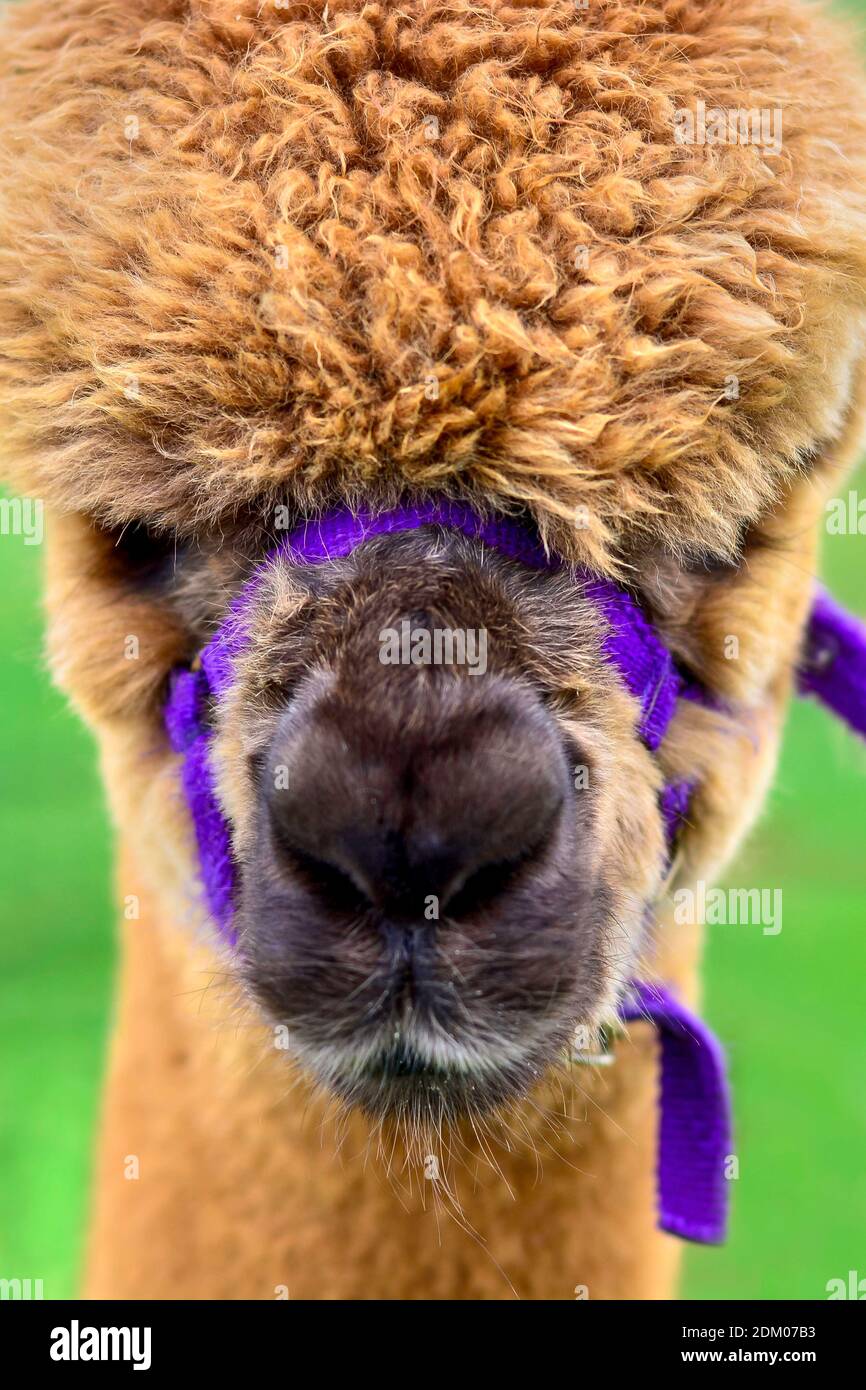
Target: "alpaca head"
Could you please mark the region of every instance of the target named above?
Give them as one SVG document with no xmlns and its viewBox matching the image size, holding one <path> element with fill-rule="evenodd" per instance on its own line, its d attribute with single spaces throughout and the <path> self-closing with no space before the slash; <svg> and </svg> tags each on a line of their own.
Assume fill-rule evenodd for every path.
<svg viewBox="0 0 866 1390">
<path fill-rule="evenodd" d="M 51 506 L 50 647 L 56 671 L 101 734 L 113 803 L 127 839 L 182 919 L 201 922 L 189 825 L 161 718 L 171 671 L 193 662 L 280 531 L 337 503 L 375 509 L 440 492 L 490 514 L 525 512 L 554 554 L 630 587 L 683 671 L 716 696 L 715 708 L 684 702 L 657 750 L 640 742 L 636 703 L 603 657 L 604 618 L 566 570 L 531 570 L 467 537 L 430 527 L 371 539 L 331 565 L 271 564 L 249 610 L 249 641 L 211 718 L 214 770 L 237 873 L 233 950 L 226 965 L 262 1017 L 287 1025 L 296 1055 L 340 1094 L 374 1109 L 486 1107 L 529 1087 L 579 1026 L 602 1026 L 641 959 L 661 969 L 679 949 L 657 926 L 672 881 L 715 872 L 754 815 L 770 772 L 806 610 L 821 506 L 860 435 L 866 315 L 860 79 L 823 20 L 789 0 L 574 4 L 300 3 L 63 0 L 9 7 L 0 142 L 0 440 L 11 476 Z M 683 140 L 681 113 L 780 110 L 781 140 Z M 697 787 L 672 860 L 667 852 L 658 791 L 681 778 Z"/>
<path fill-rule="evenodd" d="M 261 1019 L 288 1032 L 292 1054 L 332 1091 L 369 1112 L 438 1119 L 494 1106 L 526 1091 L 558 1058 L 578 1027 L 588 1036 L 611 1021 L 623 989 L 649 955 L 672 875 L 707 874 L 748 821 L 772 760 L 805 603 L 816 506 L 810 481 L 775 518 L 749 532 L 736 559 L 722 563 L 707 553 L 680 560 L 658 547 L 633 560 L 630 586 L 681 666 L 717 696 L 712 707 L 683 699 L 660 747 L 649 750 L 640 736 L 640 708 L 603 652 L 607 623 L 579 570 L 529 567 L 479 540 L 433 524 L 365 539 L 343 558 L 307 565 L 272 547 L 273 532 L 251 524 L 186 544 L 138 525 L 118 529 L 66 520 L 60 574 L 77 573 L 76 600 L 58 606 L 54 635 L 65 680 L 84 684 L 123 745 L 136 710 L 135 738 L 116 764 L 112 780 L 120 815 L 165 886 L 175 817 L 186 818 L 176 760 L 157 756 L 167 678 L 179 668 L 197 669 L 202 651 L 258 574 L 245 608 L 246 641 L 205 717 L 220 806 L 230 831 L 234 879 L 228 970 Z M 671 862 L 659 792 L 684 777 L 697 786 Z M 199 893 L 194 849 L 190 846 L 174 898 L 175 915 L 187 921 Z M 120 683 L 119 649 L 141 631 L 144 647 Z M 205 930 L 221 947 L 220 926 L 204 911 Z M 93 602 L 115 636 L 94 623 Z"/>
</svg>

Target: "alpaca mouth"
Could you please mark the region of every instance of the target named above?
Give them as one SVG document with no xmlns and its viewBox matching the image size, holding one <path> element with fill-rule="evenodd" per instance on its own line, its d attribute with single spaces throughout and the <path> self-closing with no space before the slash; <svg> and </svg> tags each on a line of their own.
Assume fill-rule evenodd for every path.
<svg viewBox="0 0 866 1390">
<path fill-rule="evenodd" d="M 354 1081 L 354 1103 L 368 1113 L 453 1113 L 464 1110 L 473 1085 L 467 1074 L 427 1058 L 410 1045 L 399 1043 L 371 1059 Z"/>
<path fill-rule="evenodd" d="M 441 1065 L 426 1058 L 410 1044 L 397 1042 L 392 1048 L 384 1051 L 369 1070 L 385 1079 L 394 1079 L 406 1077 L 435 1078 L 446 1079 L 452 1074 Z"/>
<path fill-rule="evenodd" d="M 520 1087 L 490 1072 L 475 1075 L 417 1063 L 409 1070 L 395 1067 L 393 1059 L 387 1058 L 378 1066 L 370 1066 L 362 1073 L 347 1080 L 346 1085 L 331 1082 L 338 1094 L 353 1107 L 374 1120 L 388 1118 L 426 1120 L 437 1125 L 444 1120 L 454 1122 L 466 1116 L 486 1113 L 517 1097 Z"/>
<path fill-rule="evenodd" d="M 540 1075 L 544 1065 L 528 1050 L 504 1049 L 501 1054 L 492 1050 L 476 1056 L 455 1043 L 453 1050 L 432 1049 L 403 1037 L 368 1054 L 363 1060 L 353 1059 L 327 1068 L 327 1084 L 341 1099 L 374 1119 L 392 1117 L 434 1122 L 459 1120 L 463 1116 L 483 1114 L 518 1099 Z"/>
</svg>

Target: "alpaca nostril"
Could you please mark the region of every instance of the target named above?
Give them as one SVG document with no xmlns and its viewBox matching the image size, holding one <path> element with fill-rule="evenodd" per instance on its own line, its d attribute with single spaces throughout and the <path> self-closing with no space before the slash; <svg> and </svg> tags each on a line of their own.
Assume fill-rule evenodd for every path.
<svg viewBox="0 0 866 1390">
<path fill-rule="evenodd" d="M 343 834 L 339 848 L 341 866 L 356 886 L 373 905 L 395 917 L 410 919 L 421 916 L 432 897 L 441 908 L 450 899 L 465 877 L 463 861 L 464 855 L 459 848 L 429 834 L 411 837 L 393 829 L 382 832 L 368 828 L 354 828 Z"/>
<path fill-rule="evenodd" d="M 461 917 L 488 905 L 506 890 L 523 864 L 535 857 L 551 828 L 546 824 L 539 838 L 508 859 L 484 860 L 484 846 L 467 840 L 458 845 L 427 834 L 414 839 L 391 831 L 380 837 L 369 833 L 348 834 L 339 851 L 339 865 L 327 867 L 341 879 L 348 880 L 367 902 L 392 918 L 423 923 L 435 921 L 445 912 L 451 917 Z"/>
<path fill-rule="evenodd" d="M 281 843 L 278 834 L 282 860 L 319 900 L 324 905 L 335 912 L 354 913 L 368 909 L 372 905 L 368 895 L 356 882 L 353 876 L 338 865 L 316 856 L 304 852 L 286 843 Z"/>
<path fill-rule="evenodd" d="M 504 890 L 529 852 L 512 861 L 477 865 L 463 852 L 428 836 L 420 846 L 409 843 L 395 831 L 378 836 L 368 830 L 348 831 L 336 845 L 329 846 L 329 859 L 306 853 L 284 839 L 277 830 L 277 839 L 284 862 L 324 904 L 337 911 L 356 911 L 375 907 L 394 920 L 427 922 L 436 920 L 447 909 L 452 916 L 460 916 L 484 905 Z"/>
<path fill-rule="evenodd" d="M 457 920 L 491 905 L 506 892 L 522 869 L 538 857 L 551 837 L 564 797 L 553 797 L 524 843 L 518 846 L 496 834 L 479 838 L 465 832 L 459 842 L 426 832 L 413 836 L 393 830 L 382 831 L 369 827 L 349 827 L 314 854 L 300 848 L 276 826 L 276 840 L 283 863 L 298 876 L 323 904 L 336 911 L 355 912 L 373 907 L 392 919 L 426 926 L 446 915 Z"/>
<path fill-rule="evenodd" d="M 481 866 L 467 877 L 447 903 L 451 917 L 460 918 L 493 904 L 511 888 L 522 867 L 533 860 L 540 851 L 542 845 L 537 845 L 515 860 L 494 862 Z"/>
<path fill-rule="evenodd" d="M 488 906 L 506 892 L 523 866 L 535 858 L 549 837 L 551 826 L 546 824 L 542 836 L 512 858 L 479 863 L 471 845 L 461 849 L 428 839 L 421 850 L 394 832 L 378 839 L 369 833 L 347 834 L 341 844 L 330 849 L 331 859 L 307 854 L 284 842 L 281 850 L 293 869 L 322 902 L 337 911 L 354 911 L 375 908 L 394 920 L 428 925 L 444 914 L 458 919 Z"/>
<path fill-rule="evenodd" d="M 369 725 L 356 732 L 345 719 L 337 723 L 324 701 L 312 707 L 309 718 L 288 720 L 275 739 L 274 760 L 288 767 L 288 790 L 267 794 L 272 848 L 280 872 L 301 881 L 322 906 L 354 915 L 371 908 L 386 918 L 420 926 L 469 916 L 495 903 L 538 860 L 554 837 L 569 795 L 568 769 L 558 729 L 533 694 L 507 685 L 496 700 L 473 692 L 442 713 L 434 704 L 428 720 L 431 731 L 385 728 L 381 737 L 372 738 Z"/>
</svg>

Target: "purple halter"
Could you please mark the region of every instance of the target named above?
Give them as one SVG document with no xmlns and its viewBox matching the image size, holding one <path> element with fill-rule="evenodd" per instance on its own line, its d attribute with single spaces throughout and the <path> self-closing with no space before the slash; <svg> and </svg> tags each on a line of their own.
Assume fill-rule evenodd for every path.
<svg viewBox="0 0 866 1390">
<path fill-rule="evenodd" d="M 181 781 L 195 831 L 206 905 L 227 944 L 236 943 L 232 922 L 235 873 L 229 828 L 217 796 L 211 755 L 210 702 L 220 702 L 231 683 L 236 662 L 247 647 L 253 603 L 271 567 L 281 557 L 300 567 L 344 558 L 368 538 L 432 525 L 456 530 L 533 569 L 560 569 L 564 562 L 547 552 L 535 532 L 509 516 L 481 517 L 465 503 L 431 498 L 377 513 L 338 508 L 299 526 L 262 561 L 230 606 L 224 620 L 193 668 L 173 672 L 164 717 L 172 749 L 182 757 Z M 662 1049 L 658 1173 L 660 1226 L 690 1240 L 714 1243 L 724 1240 L 727 1194 L 724 1166 L 731 1149 L 729 1104 L 722 1049 L 702 1022 L 661 985 L 636 982 L 619 1007 L 622 1022 L 648 1020 L 658 1029 Z M 684 677 L 634 596 L 604 577 L 576 571 L 572 575 L 604 619 L 603 653 L 639 704 L 638 735 L 651 752 L 659 748 L 681 697 L 713 703 L 708 694 Z M 814 694 L 866 737 L 866 630 L 820 592 L 810 622 L 804 663 L 798 674 L 801 693 Z M 666 785 L 659 799 L 670 851 L 688 810 L 693 784 L 682 781 Z"/>
<path fill-rule="evenodd" d="M 267 572 L 283 556 L 296 566 L 319 564 L 345 557 L 367 539 L 432 524 L 459 531 L 534 569 L 559 569 L 563 562 L 546 552 L 538 536 L 512 517 L 481 518 L 466 504 L 444 500 L 431 500 L 376 514 L 337 509 L 298 527 L 263 560 L 231 605 L 219 629 L 200 654 L 197 669 L 174 672 L 164 718 L 173 749 L 184 755 L 183 782 L 197 837 L 206 903 L 223 936 L 233 943 L 232 923 L 234 878 L 229 833 L 216 796 L 210 760 L 206 713 L 209 700 L 221 701 L 231 683 L 234 664 L 247 645 L 250 611 Z M 584 592 L 605 618 L 604 656 L 617 670 L 627 688 L 640 702 L 638 734 L 649 750 L 656 751 L 663 739 L 681 694 L 698 699 L 701 692 L 684 680 L 652 625 L 631 595 L 606 578 L 583 574 Z M 680 782 L 666 786 L 660 800 L 670 844 L 688 809 L 691 784 Z"/>
</svg>

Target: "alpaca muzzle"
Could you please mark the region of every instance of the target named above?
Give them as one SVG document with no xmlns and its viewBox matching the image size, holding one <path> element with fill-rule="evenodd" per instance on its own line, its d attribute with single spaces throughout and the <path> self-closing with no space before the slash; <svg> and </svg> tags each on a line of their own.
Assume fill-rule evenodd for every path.
<svg viewBox="0 0 866 1390">
<path fill-rule="evenodd" d="M 458 531 L 535 570 L 559 568 L 566 562 L 547 552 L 534 530 L 508 516 L 484 517 L 465 504 L 434 498 L 375 514 L 338 509 L 302 524 L 262 561 L 232 603 L 219 628 L 192 668 L 174 672 L 164 715 L 168 736 L 181 761 L 181 779 L 196 838 L 205 903 L 227 947 L 236 946 L 237 874 L 230 829 L 216 793 L 209 707 L 223 700 L 231 684 L 236 663 L 249 644 L 251 611 L 266 575 L 278 559 L 300 566 L 324 564 L 345 557 L 369 538 L 432 526 Z M 728 1096 L 722 1050 L 704 1026 L 662 984 L 635 982 L 618 1009 L 623 1023 L 647 1019 L 659 1030 L 661 1056 L 658 1180 L 660 1225 L 667 1231 L 695 1241 L 718 1242 L 724 1238 L 727 1188 L 724 1163 L 731 1150 Z M 660 747 L 681 700 L 718 707 L 715 697 L 681 671 L 634 594 L 603 576 L 575 570 L 570 575 L 603 620 L 602 654 L 637 703 L 636 734 L 651 754 Z M 822 593 L 816 599 L 798 675 L 799 690 L 820 699 L 866 737 L 866 631 Z M 695 783 L 686 779 L 665 785 L 658 800 L 670 856 L 685 823 Z M 369 897 L 380 891 L 385 878 L 377 845 L 355 846 L 351 872 L 362 876 Z"/>
</svg>

